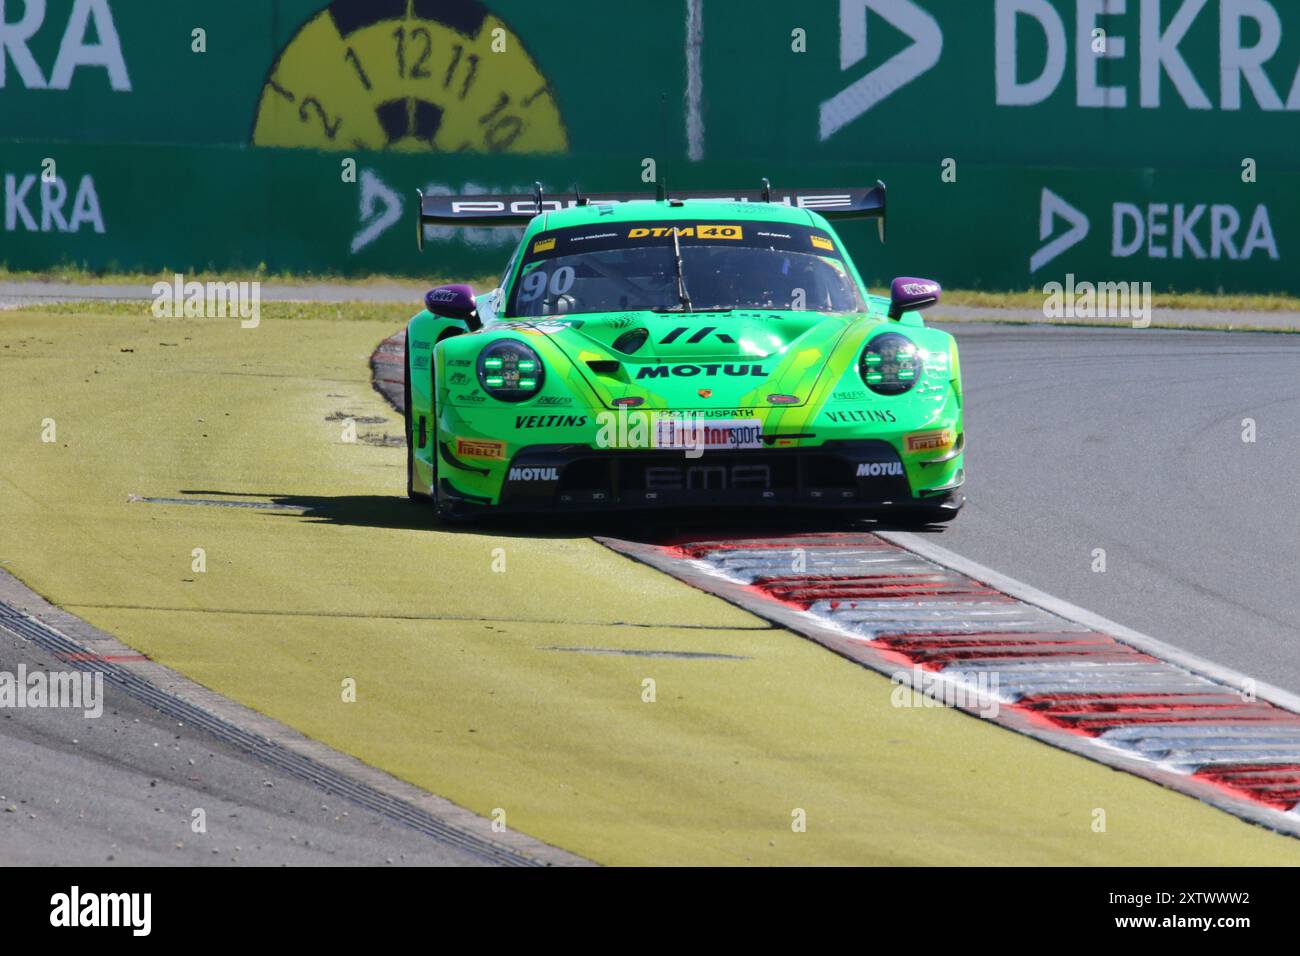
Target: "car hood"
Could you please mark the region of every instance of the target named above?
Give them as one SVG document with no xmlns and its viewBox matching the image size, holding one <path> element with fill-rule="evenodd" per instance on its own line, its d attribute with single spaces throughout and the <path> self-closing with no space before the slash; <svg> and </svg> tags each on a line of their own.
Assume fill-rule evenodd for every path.
<svg viewBox="0 0 1300 956">
<path fill-rule="evenodd" d="M 522 332 L 547 336 L 566 356 L 607 408 L 639 399 L 639 407 L 684 410 L 718 410 L 765 407 L 773 404 L 768 396 L 785 396 L 779 401 L 791 405 L 806 404 L 828 366 L 829 356 L 854 321 L 881 321 L 867 314 L 842 315 L 803 311 L 740 310 L 729 312 L 666 313 L 624 312 L 509 323 Z"/>
</svg>

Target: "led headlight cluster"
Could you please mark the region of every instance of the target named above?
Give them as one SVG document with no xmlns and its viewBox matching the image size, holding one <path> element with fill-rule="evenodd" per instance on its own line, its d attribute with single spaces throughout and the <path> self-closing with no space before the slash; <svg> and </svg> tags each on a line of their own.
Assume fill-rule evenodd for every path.
<svg viewBox="0 0 1300 956">
<path fill-rule="evenodd" d="M 510 340 L 501 340 L 490 345 L 480 352 L 477 362 L 478 379 L 485 392 L 501 401 L 518 402 L 533 397 L 542 387 L 545 373 L 541 360 L 534 350 L 521 342 Z"/>
<path fill-rule="evenodd" d="M 889 332 L 875 336 L 867 345 L 860 359 L 859 368 L 862 381 L 875 393 L 888 396 L 899 395 L 911 389 L 922 376 L 923 368 L 922 355 L 915 343 L 905 336 L 898 333 Z"/>
</svg>

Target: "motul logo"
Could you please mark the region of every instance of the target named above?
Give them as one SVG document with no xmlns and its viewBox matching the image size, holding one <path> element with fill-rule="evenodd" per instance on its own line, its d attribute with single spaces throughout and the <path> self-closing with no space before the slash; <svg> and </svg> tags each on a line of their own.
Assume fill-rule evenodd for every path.
<svg viewBox="0 0 1300 956">
<path fill-rule="evenodd" d="M 900 476 L 904 474 L 902 464 L 898 462 L 875 462 L 871 463 L 862 463 L 858 465 L 856 473 L 857 477 L 869 477 Z"/>
<path fill-rule="evenodd" d="M 674 377 L 714 376 L 743 377 L 750 376 L 765 377 L 769 374 L 761 365 L 741 364 L 709 364 L 705 365 L 651 366 L 638 369 L 637 379 L 652 379 Z"/>
<path fill-rule="evenodd" d="M 529 482 L 534 481 L 559 481 L 559 469 L 555 467 L 512 467 L 508 473 L 508 480 Z"/>
</svg>

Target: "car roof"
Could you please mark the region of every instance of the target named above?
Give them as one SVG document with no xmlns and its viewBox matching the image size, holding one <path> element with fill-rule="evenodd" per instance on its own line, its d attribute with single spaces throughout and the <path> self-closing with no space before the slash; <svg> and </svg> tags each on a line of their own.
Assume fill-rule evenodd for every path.
<svg viewBox="0 0 1300 956">
<path fill-rule="evenodd" d="M 531 232 L 603 223 L 619 223 L 652 220 L 703 220 L 716 219 L 808 225 L 828 228 L 825 219 L 809 210 L 777 203 L 695 200 L 678 201 L 636 200 L 606 205 L 575 206 L 547 213 L 533 222 Z"/>
</svg>

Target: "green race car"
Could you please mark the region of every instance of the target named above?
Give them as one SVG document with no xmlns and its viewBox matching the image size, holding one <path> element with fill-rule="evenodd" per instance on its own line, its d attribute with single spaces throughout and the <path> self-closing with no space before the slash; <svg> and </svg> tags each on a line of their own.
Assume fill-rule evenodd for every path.
<svg viewBox="0 0 1300 956">
<path fill-rule="evenodd" d="M 572 195 L 420 196 L 420 246 L 427 225 L 526 226 L 498 288 L 477 297 L 467 285 L 436 287 L 407 326 L 405 403 L 408 495 L 431 501 L 448 518 L 500 511 L 550 512 L 695 507 L 829 508 L 917 523 L 950 521 L 964 503 L 962 388 L 957 348 L 951 335 L 924 326 L 918 311 L 938 301 L 940 286 L 923 279 L 895 279 L 889 299 L 870 295 L 828 218 L 877 218 L 884 239 L 885 186 L 837 191 L 774 191 L 765 182 L 763 190 L 730 194 Z"/>
</svg>

